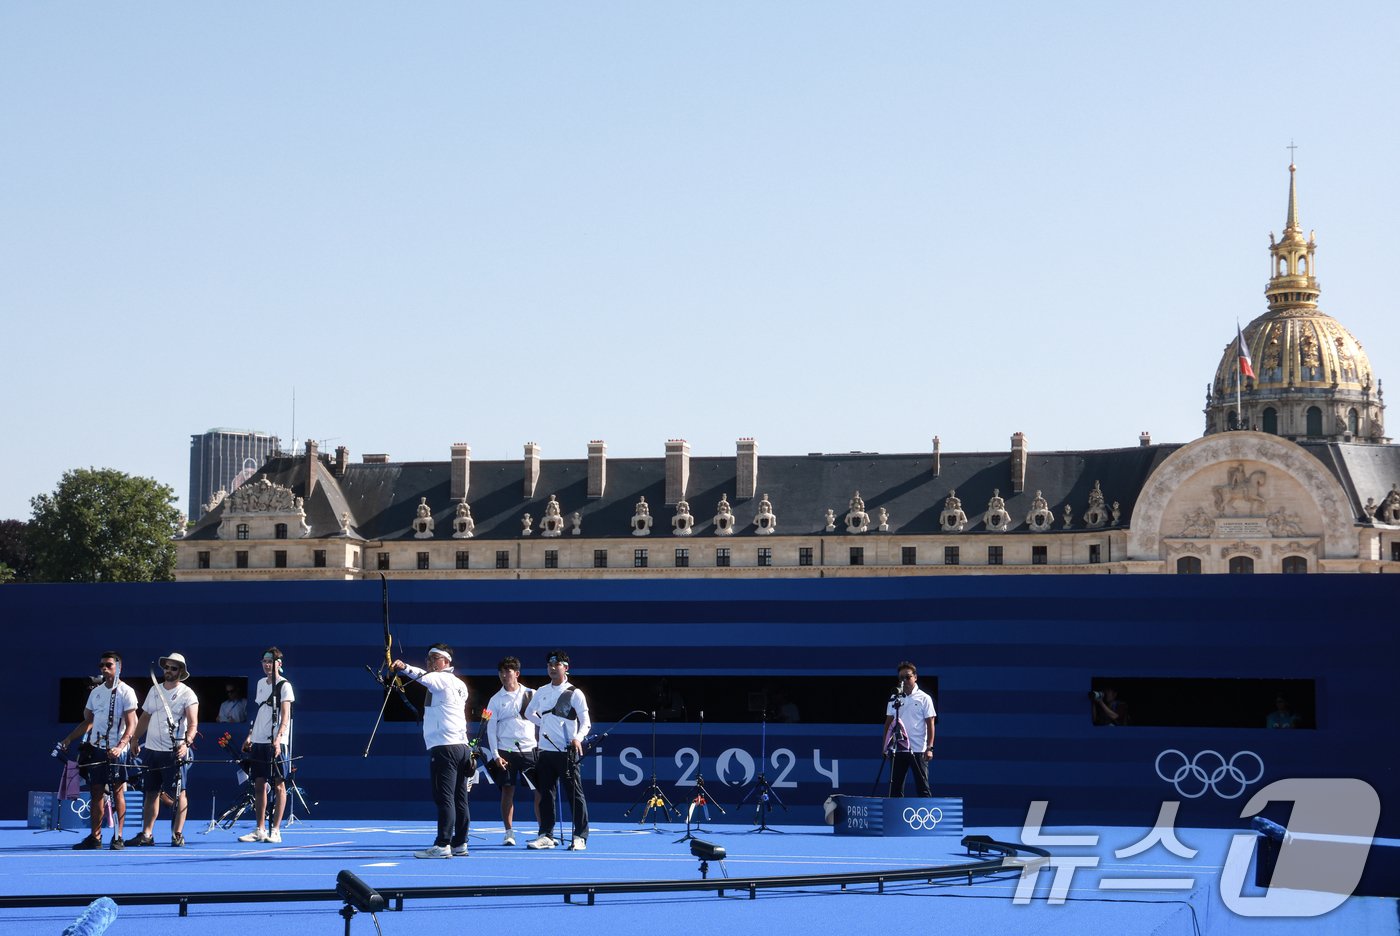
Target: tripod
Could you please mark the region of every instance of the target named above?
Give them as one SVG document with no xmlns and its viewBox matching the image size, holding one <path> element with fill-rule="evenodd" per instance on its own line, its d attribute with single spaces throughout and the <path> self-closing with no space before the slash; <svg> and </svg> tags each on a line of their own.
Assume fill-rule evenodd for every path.
<svg viewBox="0 0 1400 936">
<path fill-rule="evenodd" d="M 697 774 L 689 804 L 685 814 L 686 829 L 684 835 L 674 842 L 686 841 L 695 838 L 691 831 L 691 819 L 698 806 L 703 812 L 705 820 L 709 820 L 708 806 L 712 801 L 722 816 L 727 813 L 719 802 L 714 802 L 705 786 L 703 774 L 703 741 L 704 713 L 702 709 L 699 713 L 700 718 L 699 739 L 697 758 Z M 695 832 L 705 832 L 697 821 Z"/>
<path fill-rule="evenodd" d="M 629 816 L 634 809 L 646 803 L 639 819 L 639 824 L 645 824 L 649 815 L 655 810 L 660 812 L 663 820 L 670 820 L 673 814 L 676 819 L 680 819 L 680 813 L 667 797 L 658 784 L 656 769 L 656 711 L 651 711 L 651 758 L 652 772 L 649 786 L 643 793 L 642 799 L 635 803 L 624 813 L 624 817 Z M 655 817 L 652 821 L 652 831 L 658 831 Z"/>
<path fill-rule="evenodd" d="M 900 716 L 904 697 L 901 686 L 896 686 L 896 690 L 891 696 L 890 700 L 894 710 L 886 739 L 882 756 L 872 787 L 871 796 L 879 796 L 880 779 L 886 763 L 890 763 L 891 779 L 893 779 L 895 757 L 902 743 L 905 750 L 910 750 L 909 737 Z"/>
<path fill-rule="evenodd" d="M 775 801 L 786 812 L 787 808 L 768 782 L 765 775 L 766 755 L 766 707 L 762 713 L 761 744 L 761 752 L 757 770 L 757 775 L 740 805 L 748 802 L 750 798 L 756 798 L 756 818 L 755 823 L 759 827 L 749 832 L 782 831 L 769 828 L 766 823 L 766 814 L 772 812 L 772 805 Z"/>
</svg>

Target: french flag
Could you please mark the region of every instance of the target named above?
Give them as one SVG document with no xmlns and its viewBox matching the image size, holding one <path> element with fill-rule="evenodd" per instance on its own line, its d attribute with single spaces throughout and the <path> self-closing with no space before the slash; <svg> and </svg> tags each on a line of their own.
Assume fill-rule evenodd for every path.
<svg viewBox="0 0 1400 936">
<path fill-rule="evenodd" d="M 1243 339 L 1241 330 L 1237 322 L 1237 340 L 1239 352 L 1239 371 L 1242 377 L 1256 378 L 1248 348 Z"/>
</svg>

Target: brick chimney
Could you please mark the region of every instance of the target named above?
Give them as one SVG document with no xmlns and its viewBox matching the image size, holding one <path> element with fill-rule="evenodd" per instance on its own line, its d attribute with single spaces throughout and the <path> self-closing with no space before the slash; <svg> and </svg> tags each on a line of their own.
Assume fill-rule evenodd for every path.
<svg viewBox="0 0 1400 936">
<path fill-rule="evenodd" d="M 1017 431 L 1011 436 L 1011 490 L 1014 495 L 1024 491 L 1028 457 L 1028 447 L 1025 433 Z"/>
<path fill-rule="evenodd" d="M 342 445 L 337 447 L 335 453 L 335 476 L 338 478 L 343 478 L 347 469 L 349 458 L 349 452 L 348 447 Z"/>
<path fill-rule="evenodd" d="M 469 487 L 470 463 L 471 447 L 466 443 L 455 443 L 451 445 L 450 480 L 450 498 L 455 501 L 466 500 Z"/>
<path fill-rule="evenodd" d="M 750 499 L 756 496 L 758 467 L 757 443 L 754 439 L 745 437 L 737 440 L 736 465 L 736 499 Z"/>
<path fill-rule="evenodd" d="M 598 498 L 604 495 L 606 480 L 606 443 L 602 440 L 591 440 L 588 444 L 587 475 L 587 484 L 586 495 L 591 498 Z"/>
<path fill-rule="evenodd" d="M 688 486 L 690 452 L 688 441 L 681 439 L 675 439 L 666 441 L 665 450 L 665 504 L 674 505 L 683 500 Z"/>
<path fill-rule="evenodd" d="M 1152 443 L 1150 432 L 1144 431 L 1140 434 L 1139 441 L 1140 447 L 1149 447 Z"/>
<path fill-rule="evenodd" d="M 524 470 L 523 497 L 528 500 L 534 498 L 540 472 L 541 448 L 536 442 L 527 442 L 524 447 Z"/>
</svg>

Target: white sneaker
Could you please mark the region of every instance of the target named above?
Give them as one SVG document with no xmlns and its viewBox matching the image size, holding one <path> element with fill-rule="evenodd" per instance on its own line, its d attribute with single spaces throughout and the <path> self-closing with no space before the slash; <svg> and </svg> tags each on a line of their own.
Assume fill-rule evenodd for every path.
<svg viewBox="0 0 1400 936">
<path fill-rule="evenodd" d="M 460 845 L 452 847 L 451 852 L 454 857 L 469 857 L 469 849 L 468 844 L 464 843 Z"/>
<path fill-rule="evenodd" d="M 269 832 L 265 840 L 271 843 L 282 843 L 282 838 L 280 828 L 273 827 Z"/>
<path fill-rule="evenodd" d="M 512 846 L 516 845 L 516 838 L 513 829 L 507 829 L 504 837 L 503 844 L 506 846 Z"/>
<path fill-rule="evenodd" d="M 526 848 L 538 850 L 555 848 L 558 843 L 551 837 L 547 835 L 541 835 L 526 844 Z"/>
<path fill-rule="evenodd" d="M 425 859 L 447 859 L 453 857 L 453 850 L 447 846 L 435 845 L 427 849 L 414 852 L 414 858 Z"/>
<path fill-rule="evenodd" d="M 569 850 L 580 851 L 586 850 L 586 839 L 582 838 L 574 838 L 569 846 Z"/>
<path fill-rule="evenodd" d="M 239 837 L 237 841 L 248 843 L 269 841 L 269 837 L 262 827 L 258 827 L 254 831 Z"/>
</svg>

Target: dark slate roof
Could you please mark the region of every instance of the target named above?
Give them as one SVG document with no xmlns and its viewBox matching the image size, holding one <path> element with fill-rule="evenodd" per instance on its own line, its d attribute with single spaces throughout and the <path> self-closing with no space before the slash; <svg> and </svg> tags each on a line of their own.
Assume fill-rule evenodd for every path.
<svg viewBox="0 0 1400 936">
<path fill-rule="evenodd" d="M 1400 484 L 1400 446 L 1357 443 L 1320 443 L 1301 443 L 1303 447 L 1324 463 L 1340 482 L 1350 498 L 1353 516 L 1359 520 L 1364 517 L 1363 508 L 1368 499 L 1380 504 L 1395 485 Z"/>
<path fill-rule="evenodd" d="M 982 515 L 996 490 L 1020 529 L 1039 489 L 1058 518 L 1070 503 L 1078 530 L 1095 480 L 1099 481 L 1107 505 L 1120 504 L 1120 525 L 1129 525 L 1139 491 L 1152 471 L 1179 445 L 1160 445 L 1109 450 L 1029 453 L 1024 492 L 1011 494 L 1010 453 L 945 453 L 938 477 L 932 473 L 932 454 L 825 454 L 759 457 L 757 497 L 737 498 L 736 457 L 691 457 L 687 495 L 697 535 L 710 534 L 720 495 L 727 495 L 737 521 L 737 536 L 756 536 L 753 520 L 763 494 L 773 503 L 778 535 L 822 534 L 828 507 L 834 511 L 841 531 L 851 497 L 859 490 L 874 528 L 880 508 L 888 510 L 891 532 L 928 534 L 940 532 L 939 517 L 950 491 L 956 489 L 972 531 L 983 528 Z M 550 494 L 557 495 L 568 536 L 574 511 L 581 513 L 583 537 L 627 536 L 638 499 L 646 497 L 657 533 L 669 533 L 675 508 L 665 504 L 665 458 L 608 458 L 604 498 L 588 498 L 586 459 L 542 460 L 534 497 L 523 497 L 524 460 L 471 462 L 468 498 L 478 539 L 514 539 L 520 535 L 522 514 L 531 513 L 536 536 Z M 450 500 L 450 462 L 351 464 L 338 479 L 324 459 L 317 461 L 317 490 L 304 502 L 313 537 L 339 536 L 341 512 L 352 514 L 351 536 L 385 540 L 412 539 L 411 525 L 420 498 L 426 497 L 435 519 L 434 539 L 450 539 L 456 504 Z M 270 459 L 260 473 L 304 496 L 304 456 Z M 191 528 L 190 539 L 212 538 L 222 509 L 217 509 Z"/>
</svg>

